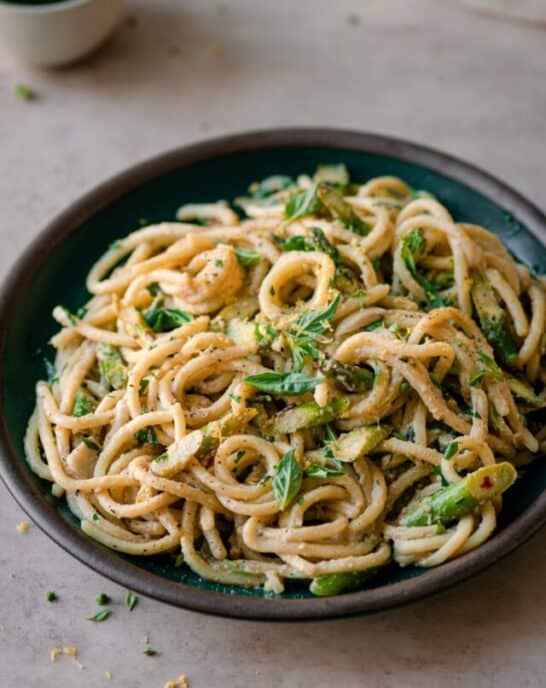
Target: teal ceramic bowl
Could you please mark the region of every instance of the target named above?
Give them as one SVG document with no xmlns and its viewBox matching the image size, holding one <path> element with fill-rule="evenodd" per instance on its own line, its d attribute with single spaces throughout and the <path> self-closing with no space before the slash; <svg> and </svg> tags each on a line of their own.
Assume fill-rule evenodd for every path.
<svg viewBox="0 0 546 688">
<path fill-rule="evenodd" d="M 344 616 L 381 610 L 429 595 L 477 573 L 514 549 L 546 522 L 546 465 L 538 460 L 512 490 L 495 536 L 478 549 L 432 570 L 389 567 L 364 590 L 332 598 L 312 598 L 305 587 L 294 584 L 283 596 L 265 596 L 261 591 L 237 589 L 204 581 L 184 567 L 176 569 L 169 558 L 130 558 L 109 550 L 86 537 L 62 500 L 52 497 L 48 485 L 29 472 L 24 459 L 23 440 L 26 423 L 34 405 L 34 383 L 44 374 L 42 357 L 48 353 L 48 340 L 57 328 L 49 313 L 58 302 L 74 310 L 86 300 L 84 277 L 93 263 L 113 240 L 138 227 L 143 219 L 149 222 L 174 219 L 176 210 L 183 202 L 233 198 L 245 191 L 250 182 L 278 172 L 294 175 L 302 171 L 312 172 L 318 163 L 346 163 L 357 181 L 380 175 L 399 175 L 414 187 L 430 190 L 458 219 L 481 224 L 498 233 L 518 258 L 540 273 L 546 270 L 546 218 L 519 194 L 491 176 L 449 156 L 399 140 L 348 131 L 302 129 L 262 131 L 218 139 L 175 150 L 124 172 L 83 197 L 52 222 L 25 251 L 6 280 L 0 298 L 0 453 L 2 477 L 11 493 L 32 519 L 63 548 L 89 566 L 130 589 L 168 603 L 208 613 L 241 618 L 301 620 Z"/>
</svg>

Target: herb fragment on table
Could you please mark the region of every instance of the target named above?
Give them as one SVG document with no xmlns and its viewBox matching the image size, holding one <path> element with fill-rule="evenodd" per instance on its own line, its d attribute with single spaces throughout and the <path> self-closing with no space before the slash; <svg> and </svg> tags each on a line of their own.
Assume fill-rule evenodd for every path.
<svg viewBox="0 0 546 688">
<path fill-rule="evenodd" d="M 138 602 L 138 598 L 132 591 L 128 590 L 125 599 L 125 604 L 129 611 L 133 611 Z"/>
<path fill-rule="evenodd" d="M 104 621 L 109 618 L 109 616 L 113 613 L 108 609 L 104 609 L 99 611 L 92 616 L 88 617 L 85 619 L 94 622 L 100 622 Z"/>
</svg>

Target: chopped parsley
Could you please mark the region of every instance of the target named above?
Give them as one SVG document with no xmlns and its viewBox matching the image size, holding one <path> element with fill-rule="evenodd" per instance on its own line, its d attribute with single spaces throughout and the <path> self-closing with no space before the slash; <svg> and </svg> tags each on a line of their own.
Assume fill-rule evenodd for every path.
<svg viewBox="0 0 546 688">
<path fill-rule="evenodd" d="M 91 399 L 85 394 L 79 391 L 76 395 L 74 404 L 72 412 L 72 415 L 76 417 L 81 417 L 87 415 L 91 413 L 93 409 L 93 403 Z"/>
<path fill-rule="evenodd" d="M 134 436 L 137 441 L 143 444 L 159 444 L 155 428 L 151 426 L 143 428 L 134 433 Z"/>
</svg>

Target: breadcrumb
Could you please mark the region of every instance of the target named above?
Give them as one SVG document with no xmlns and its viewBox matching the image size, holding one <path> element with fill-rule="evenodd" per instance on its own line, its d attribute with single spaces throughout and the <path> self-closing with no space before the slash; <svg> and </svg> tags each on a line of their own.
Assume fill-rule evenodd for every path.
<svg viewBox="0 0 546 688">
<path fill-rule="evenodd" d="M 17 524 L 16 529 L 19 533 L 25 533 L 29 529 L 29 525 L 28 521 L 23 520 Z"/>
<path fill-rule="evenodd" d="M 191 688 L 187 678 L 184 674 L 180 674 L 178 679 L 169 681 L 165 684 L 164 688 Z"/>
<path fill-rule="evenodd" d="M 78 669 L 82 670 L 84 667 L 77 659 L 77 649 L 73 646 L 66 646 L 62 647 L 54 647 L 50 652 L 50 662 L 55 663 L 57 659 L 60 655 L 65 655 L 70 657 L 72 662 Z"/>
<path fill-rule="evenodd" d="M 109 669 L 105 671 L 105 676 L 107 680 L 111 680 L 112 678 L 112 673 Z"/>
</svg>

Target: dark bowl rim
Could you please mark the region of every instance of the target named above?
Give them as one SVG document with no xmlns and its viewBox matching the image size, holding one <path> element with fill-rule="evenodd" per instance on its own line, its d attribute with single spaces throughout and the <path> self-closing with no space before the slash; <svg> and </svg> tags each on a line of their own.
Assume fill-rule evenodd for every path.
<svg viewBox="0 0 546 688">
<path fill-rule="evenodd" d="M 66 521 L 40 490 L 19 460 L 10 438 L 3 406 L 3 395 L 0 395 L 0 461 L 1 477 L 9 492 L 36 525 L 67 552 L 92 569 L 119 584 L 144 595 L 180 607 L 209 614 L 242 619 L 289 621 L 335 618 L 381 611 L 437 593 L 478 573 L 508 554 L 538 531 L 546 521 L 546 489 L 520 515 L 478 549 L 408 580 L 330 598 L 285 599 L 224 594 L 168 580 L 142 569 L 89 538 Z M 424 166 L 477 190 L 515 216 L 545 245 L 546 241 L 546 218 L 542 212 L 517 191 L 488 173 L 452 156 L 415 143 L 379 134 L 326 128 L 290 128 L 259 130 L 219 137 L 174 149 L 135 165 L 107 180 L 72 203 L 48 225 L 28 246 L 13 265 L 0 290 L 0 358 L 4 353 L 7 331 L 18 304 L 18 296 L 47 259 L 54 248 L 87 219 L 113 201 L 142 184 L 179 167 L 223 156 L 259 149 L 320 146 L 388 156 Z"/>
</svg>

